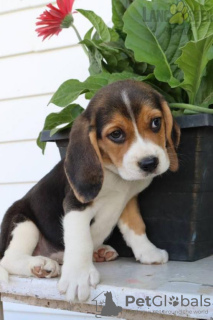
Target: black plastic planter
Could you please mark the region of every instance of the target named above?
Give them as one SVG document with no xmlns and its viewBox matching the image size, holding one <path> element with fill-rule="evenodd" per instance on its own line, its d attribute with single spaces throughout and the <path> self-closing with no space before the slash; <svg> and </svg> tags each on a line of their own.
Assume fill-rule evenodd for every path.
<svg viewBox="0 0 213 320">
<path fill-rule="evenodd" d="M 176 173 L 167 172 L 163 176 L 155 178 L 150 187 L 140 194 L 138 198 L 140 209 L 147 228 L 147 233 L 151 241 L 160 248 L 166 249 L 169 253 L 171 260 L 179 260 L 192 261 L 200 259 L 213 254 L 213 115 L 200 114 L 181 117 L 176 119 L 182 130 L 181 143 L 178 151 L 180 162 L 180 170 Z M 116 227 L 111 236 L 106 242 L 114 247 L 118 252 L 120 256 L 128 257 L 133 255 L 131 250 L 125 243 L 119 231 Z M 60 149 L 61 158 L 65 156 L 68 139 L 69 130 L 50 137 L 48 131 L 44 131 L 42 135 L 42 141 L 54 141 Z"/>
</svg>

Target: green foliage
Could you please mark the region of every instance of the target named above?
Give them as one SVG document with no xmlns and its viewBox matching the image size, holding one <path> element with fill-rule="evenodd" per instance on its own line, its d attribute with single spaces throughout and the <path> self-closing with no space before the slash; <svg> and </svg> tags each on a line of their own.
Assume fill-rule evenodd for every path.
<svg viewBox="0 0 213 320">
<path fill-rule="evenodd" d="M 123 16 L 125 12 L 133 1 L 134 0 L 113 0 L 112 3 L 112 21 L 114 25 L 115 30 L 121 34 L 123 34 Z"/>
<path fill-rule="evenodd" d="M 93 12 L 88 10 L 78 9 L 77 11 L 79 12 L 90 21 L 96 30 L 100 38 L 103 42 L 107 42 L 110 41 L 110 34 L 109 30 L 107 26 L 102 19 Z"/>
<path fill-rule="evenodd" d="M 123 80 L 130 79 L 134 79 L 139 81 L 143 81 L 152 78 L 152 75 L 146 76 L 141 76 L 137 74 L 128 72 L 114 73 L 110 74 L 105 72 L 100 74 L 90 76 L 83 82 L 78 81 L 78 83 L 73 80 L 69 80 L 63 83 L 59 88 L 54 96 L 52 98 L 50 102 L 58 106 L 69 108 L 65 106 L 72 104 L 71 103 L 77 98 L 75 97 L 86 93 L 91 99 L 96 92 L 100 89 L 108 84 L 118 81 Z M 66 94 L 70 92 L 73 94 Z"/>
<path fill-rule="evenodd" d="M 213 36 L 209 36 L 208 38 L 204 38 L 196 42 L 192 41 L 188 42 L 182 49 L 182 54 L 176 62 L 180 69 L 182 69 L 184 73 L 184 81 L 179 85 L 188 92 L 189 99 L 189 103 L 194 105 L 196 98 L 197 94 L 199 90 L 201 81 L 203 77 L 208 61 L 208 53 L 212 46 L 213 42 Z"/>
<path fill-rule="evenodd" d="M 82 113 L 83 109 L 80 105 L 76 104 L 70 104 L 60 111 L 60 112 L 56 113 L 52 113 L 47 116 L 45 120 L 44 126 L 42 130 L 51 130 L 50 134 L 51 136 L 57 132 L 63 130 L 63 129 L 71 127 L 74 120 Z M 38 145 L 42 150 L 44 152 L 46 145 L 46 143 L 40 141 L 41 134 L 40 132 L 37 142 Z"/>
<path fill-rule="evenodd" d="M 135 0 L 126 12 L 124 16 L 124 30 L 127 35 L 126 42 L 126 46 L 134 52 L 135 59 L 140 62 L 145 62 L 154 66 L 155 66 L 154 74 L 159 81 L 167 82 L 172 87 L 179 85 L 179 80 L 175 77 L 175 73 L 177 73 L 177 67 L 175 63 L 176 59 L 180 56 L 181 52 L 179 48 L 188 42 L 188 26 L 184 23 L 180 25 L 179 24 L 171 25 L 168 20 L 164 19 L 164 15 L 160 16 L 161 12 L 165 12 L 173 2 L 172 0 L 166 1 L 160 0 L 156 0 L 152 2 L 143 1 L 139 0 Z"/>
<path fill-rule="evenodd" d="M 162 94 L 170 104 L 172 111 L 175 115 L 199 112 L 213 113 L 213 109 L 209 108 L 213 101 L 213 83 L 212 79 L 213 69 L 213 5 L 212 0 L 154 0 L 150 1 L 144 0 L 112 0 L 112 17 L 113 25 L 110 29 L 101 18 L 91 11 L 79 9 L 79 13 L 89 20 L 92 26 L 85 35 L 81 43 L 87 50 L 90 64 L 89 69 L 90 76 L 84 82 L 74 79 L 65 81 L 54 94 L 50 102 L 62 108 L 62 112 L 50 114 L 46 119 L 43 130 L 51 130 L 51 134 L 71 126 L 74 120 L 83 110 L 79 105 L 73 104 L 79 96 L 84 95 L 86 99 L 91 99 L 98 90 L 108 84 L 119 80 L 134 79 L 147 82 Z M 38 145 L 44 150 L 45 146 L 38 137 Z"/>
</svg>

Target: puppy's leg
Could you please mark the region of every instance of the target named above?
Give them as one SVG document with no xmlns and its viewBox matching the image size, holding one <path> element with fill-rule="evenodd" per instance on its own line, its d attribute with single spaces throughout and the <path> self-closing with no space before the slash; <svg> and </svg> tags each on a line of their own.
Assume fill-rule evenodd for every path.
<svg viewBox="0 0 213 320">
<path fill-rule="evenodd" d="M 114 260 L 118 257 L 118 253 L 115 249 L 108 245 L 103 245 L 104 242 L 113 230 L 117 223 L 121 213 L 122 203 L 123 205 L 123 199 L 118 197 L 115 193 L 114 198 L 111 195 L 110 202 L 107 198 L 104 203 L 102 199 L 101 208 L 95 217 L 94 221 L 91 226 L 91 232 L 93 243 L 94 248 L 93 261 L 98 262 L 110 261 Z"/>
<path fill-rule="evenodd" d="M 45 257 L 40 256 L 36 256 L 32 257 L 32 254 L 39 240 L 39 231 L 35 224 L 31 221 L 25 221 L 18 224 L 14 229 L 11 234 L 12 238 L 7 249 L 4 254 L 4 256 L 1 261 L 1 265 L 11 274 L 15 275 L 30 276 L 43 277 L 48 278 L 57 276 L 60 272 L 60 268 L 57 262 Z"/>
<path fill-rule="evenodd" d="M 93 244 L 90 229 L 90 222 L 93 217 L 92 206 L 88 206 L 81 211 L 74 210 L 69 212 L 65 215 L 63 222 L 65 251 L 64 254 L 64 263 L 62 267 L 62 274 L 59 283 L 59 291 L 66 294 L 66 299 L 69 301 L 74 301 L 76 296 L 80 301 L 84 301 L 89 297 L 90 291 L 90 286 L 96 286 L 99 281 L 99 274 L 93 264 L 92 258 L 93 250 Z"/>
<path fill-rule="evenodd" d="M 129 201 L 122 214 L 119 220 L 118 225 L 121 232 L 127 244 L 131 247 L 136 259 L 145 264 L 151 264 L 155 263 L 160 264 L 168 262 L 168 255 L 166 251 L 159 249 L 148 240 L 145 230 L 145 225 L 140 214 L 137 202 L 137 198 L 135 197 Z"/>
</svg>

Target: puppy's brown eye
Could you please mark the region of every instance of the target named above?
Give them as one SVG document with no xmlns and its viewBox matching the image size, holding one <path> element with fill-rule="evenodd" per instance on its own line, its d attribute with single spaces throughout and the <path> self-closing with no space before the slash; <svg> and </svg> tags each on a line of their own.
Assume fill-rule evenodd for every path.
<svg viewBox="0 0 213 320">
<path fill-rule="evenodd" d="M 161 127 L 161 119 L 159 116 L 158 118 L 154 118 L 151 123 L 151 127 L 152 131 L 156 133 L 159 132 L 159 131 Z"/>
<path fill-rule="evenodd" d="M 121 129 L 117 129 L 119 130 L 116 130 L 109 134 L 108 137 L 110 140 L 116 143 L 123 143 L 125 139 L 125 134 Z"/>
</svg>

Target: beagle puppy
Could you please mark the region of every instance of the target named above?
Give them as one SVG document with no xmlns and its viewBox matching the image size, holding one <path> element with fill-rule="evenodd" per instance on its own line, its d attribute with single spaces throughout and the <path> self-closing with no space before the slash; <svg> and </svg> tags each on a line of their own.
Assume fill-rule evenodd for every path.
<svg viewBox="0 0 213 320">
<path fill-rule="evenodd" d="M 60 161 L 51 172 L 42 179 L 20 200 L 14 203 L 7 211 L 2 222 L 0 240 L 0 279 L 6 279 L 9 274 L 50 278 L 58 276 L 60 272 L 59 263 L 63 261 L 59 286 L 60 292 L 65 293 L 67 301 L 73 301 L 77 298 L 81 301 L 88 299 L 90 292 L 90 286 L 96 286 L 101 278 L 92 260 L 109 260 L 116 257 L 116 252 L 111 248 L 103 245 L 104 240 L 108 237 L 117 224 L 126 242 L 131 248 L 137 260 L 144 264 L 163 263 L 168 262 L 168 255 L 166 251 L 157 248 L 147 238 L 144 223 L 139 211 L 137 201 L 137 194 L 148 187 L 155 176 L 160 175 L 169 169 L 175 172 L 178 168 L 178 160 L 176 152 L 180 136 L 180 130 L 174 121 L 167 103 L 162 96 L 145 83 L 129 80 L 111 84 L 101 89 L 92 99 L 87 108 L 76 120 L 71 131 L 65 160 Z"/>
</svg>

